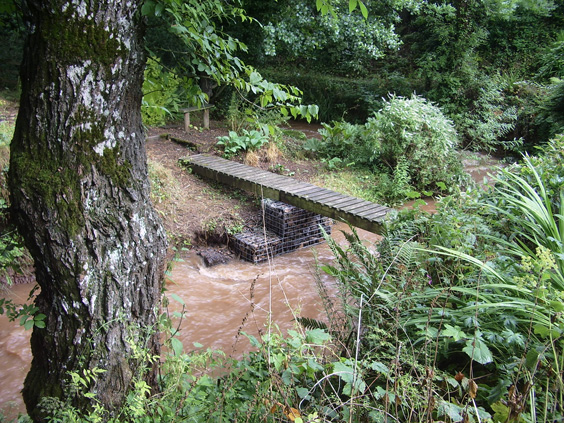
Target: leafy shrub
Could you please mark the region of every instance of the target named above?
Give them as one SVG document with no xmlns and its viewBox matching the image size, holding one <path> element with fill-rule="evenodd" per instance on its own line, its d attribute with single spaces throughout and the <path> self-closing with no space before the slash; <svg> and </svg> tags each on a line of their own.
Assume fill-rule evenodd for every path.
<svg viewBox="0 0 564 423">
<path fill-rule="evenodd" d="M 244 130 L 257 130 L 262 132 L 263 134 L 278 137 L 282 132 L 281 127 L 286 126 L 289 117 L 284 115 L 277 110 L 255 108 L 257 107 L 250 108 L 248 101 L 242 98 L 237 92 L 233 92 L 229 104 L 226 115 L 226 119 L 232 131 L 237 132 Z"/>
<path fill-rule="evenodd" d="M 268 142 L 268 138 L 262 132 L 255 130 L 248 131 L 244 128 L 239 136 L 235 131 L 229 131 L 229 135 L 218 137 L 217 145 L 223 148 L 225 157 L 231 157 L 243 151 L 250 151 L 258 149 Z"/>
<path fill-rule="evenodd" d="M 545 102 L 541 107 L 540 113 L 540 117 L 545 126 L 547 126 L 547 131 L 551 137 L 564 132 L 564 81 L 559 80 L 552 86 L 550 88 L 548 97 Z"/>
<path fill-rule="evenodd" d="M 389 100 L 385 102 L 383 108 L 365 123 L 367 131 L 378 141 L 379 149 L 377 153 L 378 160 L 393 171 L 400 161 L 405 159 L 409 164 L 410 183 L 418 190 L 429 190 L 437 187 L 439 182 L 449 185 L 457 185 L 462 174 L 460 165 L 455 154 L 455 149 L 458 143 L 457 134 L 451 121 L 444 116 L 440 109 L 421 97 L 414 95 L 410 98 L 399 97 L 392 94 Z"/>
<path fill-rule="evenodd" d="M 318 118 L 321 122 L 325 122 L 345 120 L 352 123 L 364 123 L 372 112 L 380 107 L 382 97 L 392 91 L 400 95 L 408 95 L 413 91 L 411 86 L 402 79 L 398 79 L 391 82 L 384 79 L 378 79 L 346 78 L 312 72 L 280 69 L 269 68 L 263 71 L 268 77 L 282 83 L 295 85 L 303 90 L 303 103 L 310 103 L 319 105 L 319 114 Z"/>
<path fill-rule="evenodd" d="M 560 31 L 556 40 L 540 58 L 541 65 L 537 73 L 537 78 L 544 80 L 548 80 L 552 78 L 564 79 L 564 31 Z"/>
<path fill-rule="evenodd" d="M 360 125 L 356 125 L 341 121 L 342 122 L 332 122 L 332 125 L 322 123 L 323 128 L 318 131 L 322 136 L 322 142 L 317 147 L 317 153 L 323 157 L 330 159 L 337 158 L 342 159 L 347 166 L 355 165 L 362 166 L 367 166 L 371 165 L 379 149 L 377 142 L 365 128 Z M 314 148 L 315 144 L 311 141 L 307 147 Z"/>
<path fill-rule="evenodd" d="M 182 105 L 186 103 L 187 99 L 182 100 L 180 93 L 180 82 L 178 77 L 172 73 L 164 70 L 163 66 L 155 60 L 149 60 L 146 67 L 143 88 L 142 115 L 144 124 L 150 126 L 161 126 L 167 123 L 173 116 L 173 114 L 178 112 Z"/>
<path fill-rule="evenodd" d="M 386 22 L 384 13 L 377 17 L 371 13 L 365 18 L 357 13 L 352 13 L 340 3 L 334 4 L 340 19 L 332 19 L 315 12 L 313 4 L 305 0 L 288 2 L 278 13 L 267 17 L 271 21 L 264 27 L 265 35 L 265 55 L 273 57 L 279 55 L 286 61 L 306 63 L 309 69 L 320 69 L 343 74 L 366 74 L 373 61 L 384 56 L 386 51 L 397 49 L 401 43 L 392 22 Z"/>
</svg>

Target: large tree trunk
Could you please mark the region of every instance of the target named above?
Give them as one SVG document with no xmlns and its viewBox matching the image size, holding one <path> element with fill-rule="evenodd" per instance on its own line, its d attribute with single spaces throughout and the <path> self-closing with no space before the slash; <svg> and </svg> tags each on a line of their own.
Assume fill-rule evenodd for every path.
<svg viewBox="0 0 564 423">
<path fill-rule="evenodd" d="M 97 368 L 104 369 L 89 389 L 111 411 L 121 404 L 139 365 L 131 360 L 132 342 L 156 352 L 158 348 L 156 324 L 160 301 L 166 238 L 159 219 L 150 203 L 146 158 L 140 111 L 144 58 L 139 0 L 118 1 L 112 0 L 25 0 L 24 7 L 30 33 L 27 39 L 21 73 L 22 93 L 15 134 L 12 144 L 9 178 L 13 216 L 35 261 L 37 280 L 42 290 L 35 303 L 46 316 L 46 329 L 35 328 L 32 335 L 33 362 L 23 392 L 28 411 L 35 420 L 42 419 L 36 405 L 44 397 L 68 398 L 68 371 Z M 73 400 L 80 408 L 86 404 Z"/>
</svg>

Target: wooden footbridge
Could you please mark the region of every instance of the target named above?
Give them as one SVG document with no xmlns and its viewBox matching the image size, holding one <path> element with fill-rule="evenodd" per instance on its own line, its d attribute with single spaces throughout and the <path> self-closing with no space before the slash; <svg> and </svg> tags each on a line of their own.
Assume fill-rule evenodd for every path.
<svg viewBox="0 0 564 423">
<path fill-rule="evenodd" d="M 382 223 L 386 215 L 392 209 L 354 197 L 348 196 L 285 176 L 213 156 L 199 154 L 182 159 L 182 163 L 190 168 L 195 173 L 206 178 L 251 192 L 260 197 L 281 201 L 306 210 L 329 217 L 339 221 L 345 221 L 354 226 L 376 233 L 381 233 Z"/>
</svg>

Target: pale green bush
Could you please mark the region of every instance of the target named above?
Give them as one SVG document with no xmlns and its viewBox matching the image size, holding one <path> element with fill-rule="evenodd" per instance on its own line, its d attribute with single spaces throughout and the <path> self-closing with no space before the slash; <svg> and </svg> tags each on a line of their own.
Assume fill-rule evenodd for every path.
<svg viewBox="0 0 564 423">
<path fill-rule="evenodd" d="M 391 95 L 382 108 L 367 121 L 366 127 L 380 143 L 379 160 L 391 169 L 395 169 L 399 161 L 406 160 L 409 165 L 409 173 L 412 185 L 418 189 L 429 189 L 435 187 L 440 181 L 449 186 L 453 179 L 461 176 L 461 166 L 455 155 L 455 149 L 458 143 L 458 138 L 452 122 L 444 116 L 440 109 L 424 98 L 416 95 L 408 98 Z"/>
</svg>

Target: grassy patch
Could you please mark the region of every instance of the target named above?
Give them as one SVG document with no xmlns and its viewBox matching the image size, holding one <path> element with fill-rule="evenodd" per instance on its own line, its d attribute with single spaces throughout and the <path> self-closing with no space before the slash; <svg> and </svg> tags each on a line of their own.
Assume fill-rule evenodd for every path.
<svg viewBox="0 0 564 423">
<path fill-rule="evenodd" d="M 365 169 L 360 169 L 346 168 L 336 171 L 321 173 L 316 176 L 312 183 L 344 194 L 376 202 L 381 199 L 377 194 L 375 188 L 379 180 L 377 175 Z"/>
</svg>

